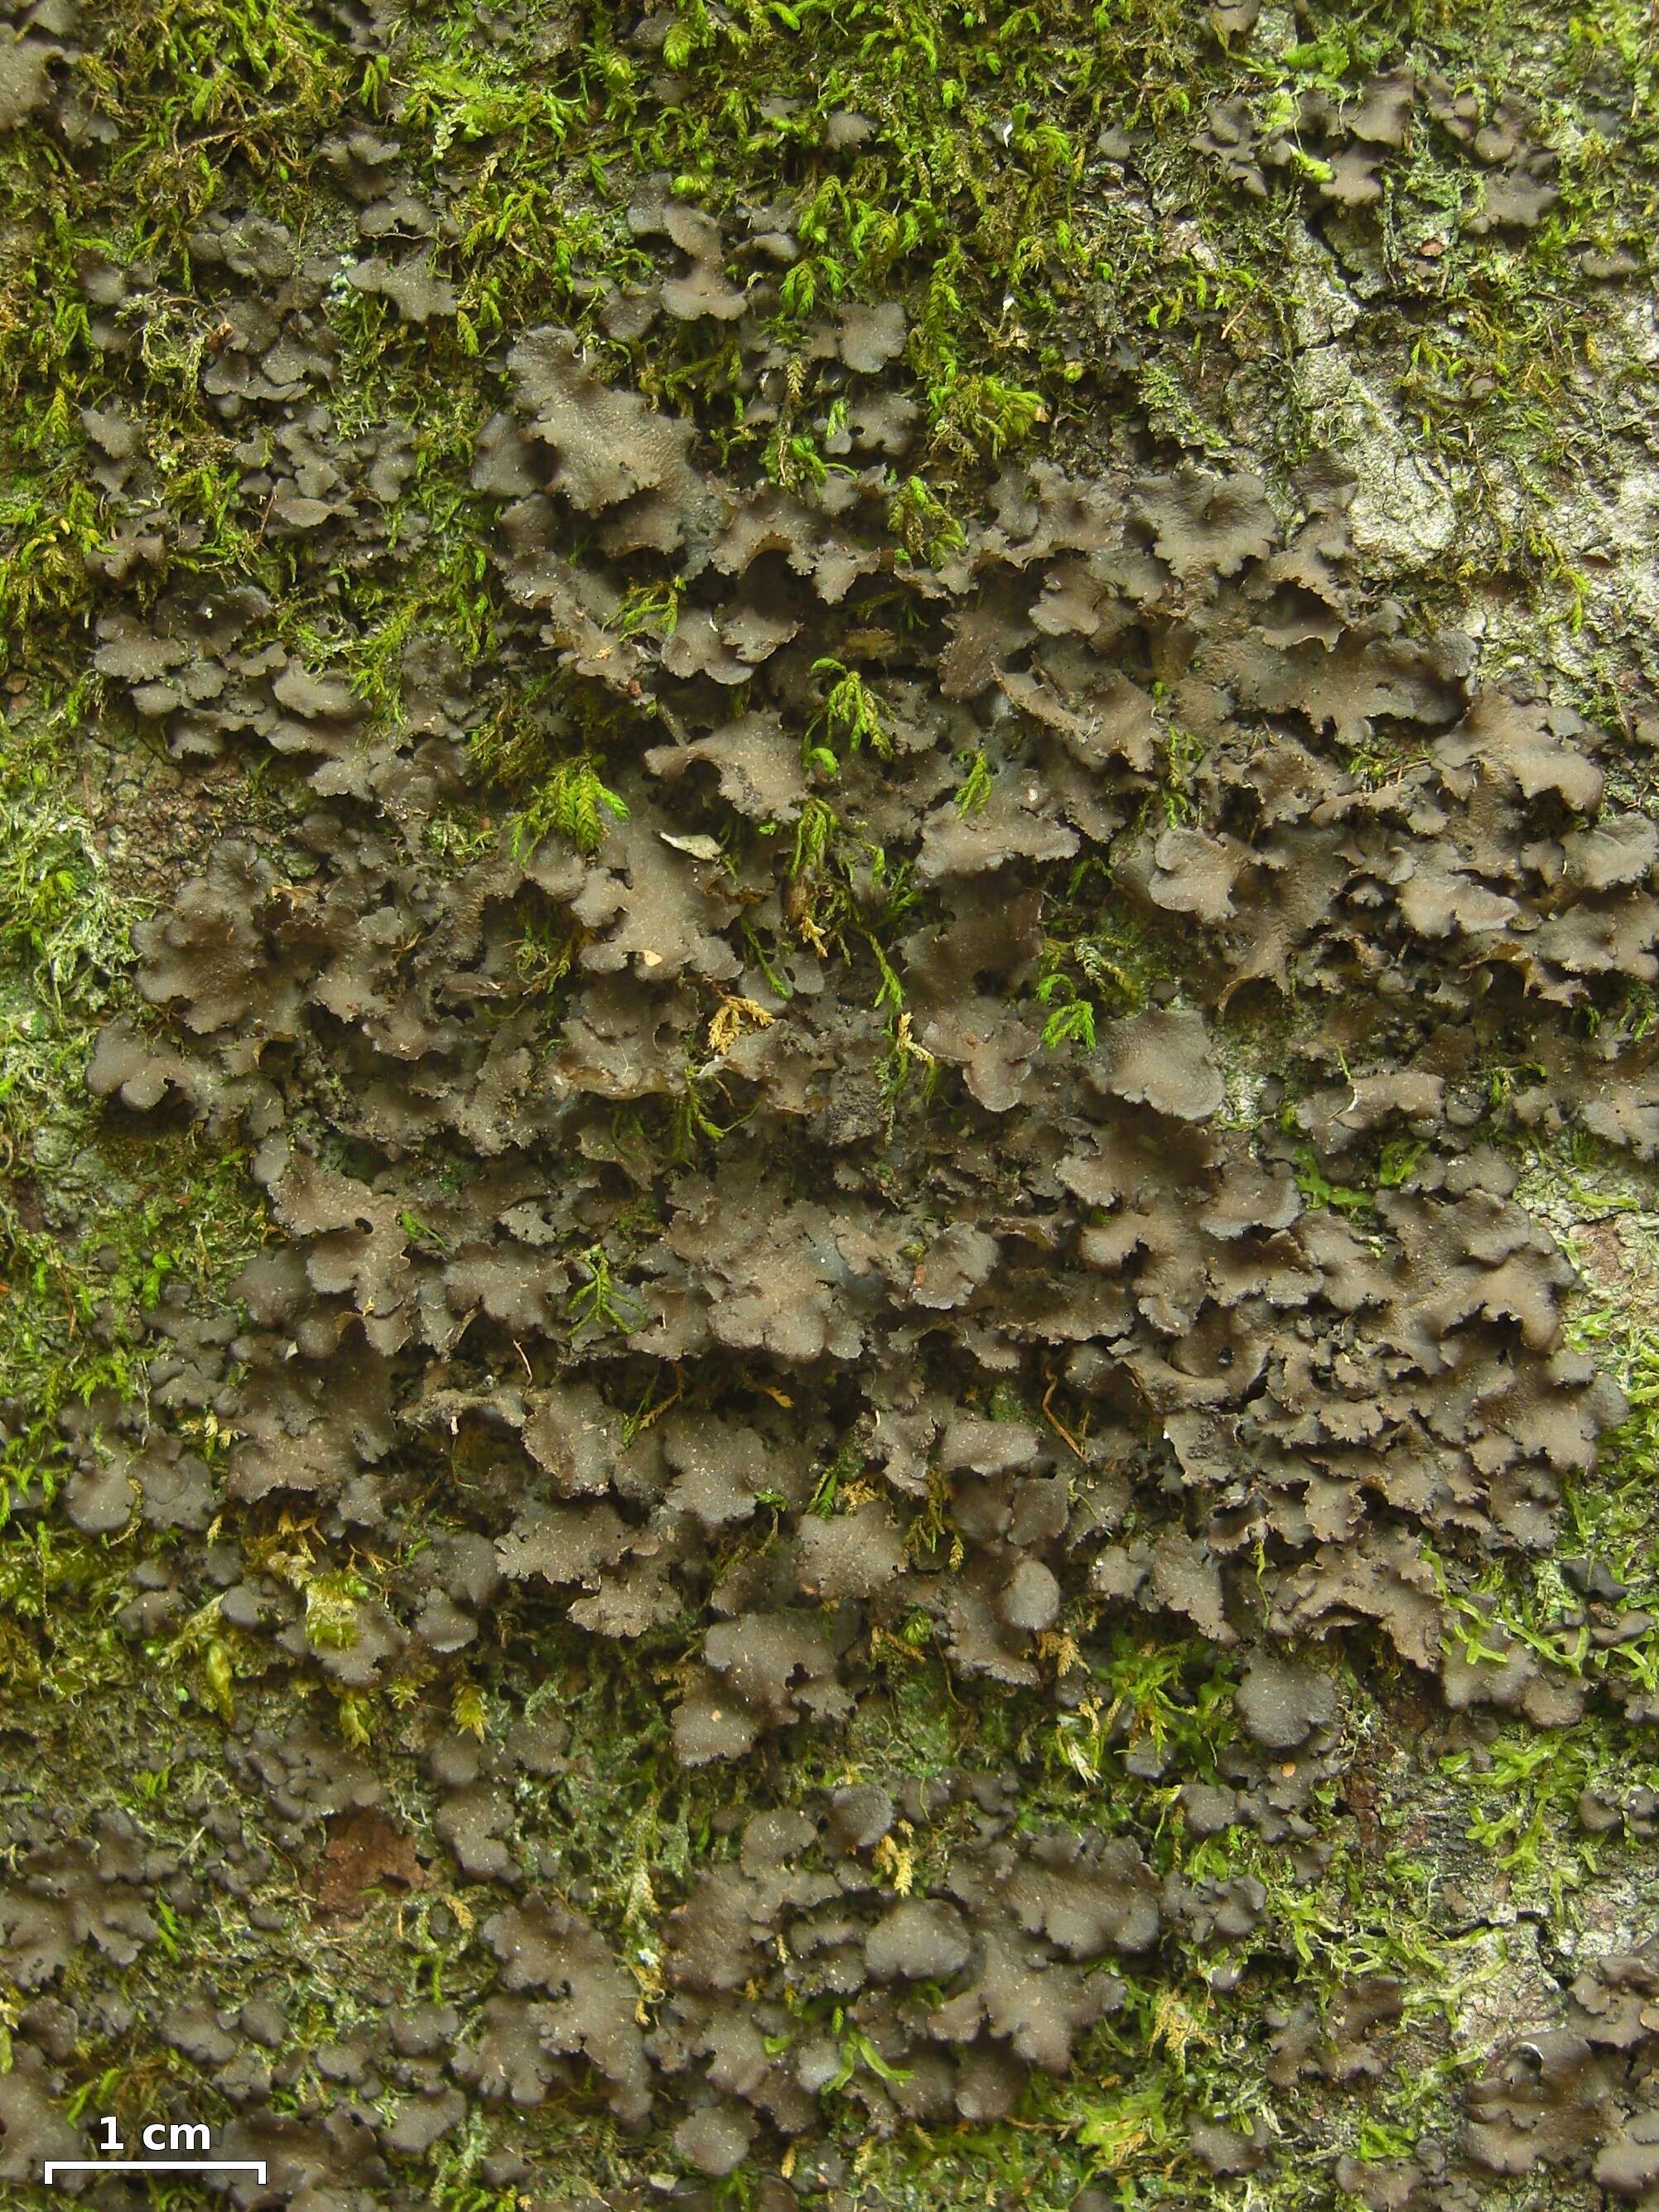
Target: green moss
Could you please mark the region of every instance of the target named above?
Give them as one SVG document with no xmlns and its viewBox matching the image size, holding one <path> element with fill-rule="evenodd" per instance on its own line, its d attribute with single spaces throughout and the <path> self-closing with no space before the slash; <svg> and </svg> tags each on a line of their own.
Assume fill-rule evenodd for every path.
<svg viewBox="0 0 1659 2212">
<path fill-rule="evenodd" d="M 1137 1012 L 1147 1003 L 1157 983 L 1169 980 L 1175 970 L 1151 921 L 1114 890 L 1109 873 L 1098 859 L 1089 859 L 1074 867 L 1063 898 L 1054 902 L 1045 918 L 1045 944 L 1034 988 L 1044 1043 L 1051 1048 L 1073 1042 L 1087 1052 L 1096 1045 L 1097 1024 Z"/>
<path fill-rule="evenodd" d="M 374 78 L 312 11 L 289 0 L 185 0 L 160 22 L 148 8 L 119 0 L 94 15 L 89 27 L 104 34 L 82 66 L 95 112 L 109 118 L 123 131 L 111 174 L 144 212 L 156 243 L 172 242 L 214 204 L 229 173 L 240 163 L 289 193 L 301 184 L 321 138 L 354 89 L 373 103 Z"/>
<path fill-rule="evenodd" d="M 263 1234 L 263 1212 L 246 1183 L 242 1154 L 185 1134 L 161 1144 L 123 1145 L 97 1113 L 82 1080 L 96 1023 L 125 1004 L 134 907 L 113 889 L 71 781 L 86 699 L 72 694 L 53 711 L 10 727 L 0 785 L 0 1223 L 12 1260 L 0 1304 L 0 1364 L 9 1403 L 0 1452 L 0 1608 L 6 1616 L 1 1675 L 9 1723 L 52 1728 L 131 1672 L 131 1650 L 113 1627 L 133 1564 L 167 1540 L 136 1534 L 106 1540 L 86 1537 L 63 1523 L 60 1491 L 70 1470 L 58 1421 L 66 1407 L 144 1397 L 144 1318 L 172 1284 L 212 1298 Z M 191 1443 L 211 1461 L 223 1443 L 210 1412 L 181 1420 Z"/>
<path fill-rule="evenodd" d="M 127 1579 L 133 1560 L 132 1547 L 106 1544 L 39 1521 L 21 1525 L 9 1518 L 0 1528 L 0 1726 L 33 1729 L 42 1717 L 57 1718 L 84 1699 L 99 1698 L 131 1674 L 130 1655 L 115 1626 L 113 1614 L 131 1595 Z"/>
</svg>

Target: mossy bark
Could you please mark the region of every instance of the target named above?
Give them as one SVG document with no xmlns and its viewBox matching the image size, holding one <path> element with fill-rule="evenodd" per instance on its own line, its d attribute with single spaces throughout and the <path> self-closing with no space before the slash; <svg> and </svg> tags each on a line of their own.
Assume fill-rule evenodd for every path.
<svg viewBox="0 0 1659 2212">
<path fill-rule="evenodd" d="M 847 465 L 849 416 L 820 383 L 825 319 L 848 303 L 903 311 L 891 384 L 921 433 L 892 484 L 900 557 L 943 569 L 984 520 L 1000 470 L 1030 463 L 1250 473 L 1282 518 L 1343 474 L 1358 573 L 1410 639 L 1464 634 L 1485 679 L 1574 706 L 1607 737 L 1610 797 L 1650 811 L 1656 743 L 1658 86 L 1651 15 L 1636 5 L 694 5 L 642 18 L 547 3 L 125 0 L 6 15 L 0 67 L 0 1814 L 9 1865 L 52 1855 L 69 1903 L 12 1917 L 0 1957 L 0 2170 L 19 2203 L 42 2203 L 39 2158 L 81 2138 L 88 2115 L 205 2118 L 221 2131 L 247 2106 L 235 2069 L 270 2065 L 270 2110 L 295 2130 L 356 2098 L 390 2125 L 497 1987 L 495 1848 L 602 1929 L 653 2019 L 665 1985 L 664 1924 L 696 1877 L 734 1859 L 735 1784 L 673 1756 L 665 1688 L 693 1647 L 678 1623 L 625 1647 L 532 1620 L 388 1681 L 356 1684 L 325 1665 L 380 1602 L 387 1564 L 299 1512 L 105 1526 L 65 1506 L 75 1453 L 153 1396 L 210 1490 L 232 1444 L 202 1329 L 239 1369 L 240 1272 L 280 1242 L 247 1133 L 94 1101 L 83 1074 L 100 1027 L 138 1008 L 131 930 L 164 915 L 227 836 L 245 839 L 303 888 L 314 793 L 282 756 L 195 721 L 184 652 L 130 682 L 112 673 L 110 617 L 246 595 L 249 630 L 341 686 L 366 728 L 418 713 L 439 644 L 489 717 L 472 731 L 471 776 L 427 824 L 428 858 L 460 870 L 516 830 L 520 844 L 591 853 L 623 821 L 605 780 L 615 702 L 576 693 L 581 743 L 554 766 L 540 691 L 501 670 L 501 497 L 473 480 L 488 424 L 514 401 L 508 348 L 550 321 L 568 327 L 606 377 L 694 431 L 698 451 L 742 483 L 814 493 Z M 1203 1638 L 1120 1626 L 1074 1697 L 1049 1695 L 1079 1659 L 1064 1622 L 1040 1693 L 959 1682 L 910 1622 L 872 1645 L 874 1697 L 791 1753 L 790 1787 L 922 1789 L 942 1776 L 1018 1771 L 1021 1831 L 1077 1814 L 1134 1832 L 1158 1877 L 1225 1900 L 1125 1967 L 1114 2010 L 1091 2031 L 1085 2063 L 1033 2075 L 1009 2117 L 927 2130 L 894 2118 L 888 2063 L 837 2005 L 799 2030 L 834 2045 L 805 2147 L 703 2178 L 667 2126 L 631 2133 L 586 2076 L 521 2110 L 478 2095 L 428 2144 L 349 2155 L 313 2201 L 1293 2206 L 1541 2203 L 1467 2159 L 1468 2089 L 1516 2036 L 1556 2022 L 1584 1964 L 1650 1941 L 1658 1632 L 1659 1188 L 1642 1164 L 1578 1133 L 1545 1142 L 1504 1117 L 1520 1067 L 1492 1072 L 1492 1125 L 1523 1172 L 1520 1197 L 1577 1269 L 1573 1340 L 1620 1380 L 1632 1404 L 1592 1471 L 1571 1477 L 1553 1544 L 1478 1561 L 1437 1558 L 1450 1638 L 1473 1686 L 1465 1709 L 1359 1631 L 1332 1657 L 1340 1697 L 1328 1772 L 1299 1796 L 1285 1776 L 1299 1856 L 1195 1816 L 1183 1780 L 1238 1731 L 1230 1651 Z M 784 832 L 803 941 L 845 939 L 894 1024 L 882 1100 L 934 1077 L 891 965 L 902 905 L 880 848 L 848 838 L 822 795 Z M 1048 1051 L 1090 1050 L 1107 1024 L 1156 1000 L 1184 938 L 1088 888 L 1051 906 L 1036 1018 Z M 631 295 L 693 253 L 651 215 L 665 189 L 684 209 L 777 234 L 763 406 L 719 311 L 634 328 Z M 868 677 L 823 660 L 805 753 L 836 765 L 888 745 L 879 635 Z M 960 1792 L 931 1823 L 899 1820 L 870 1862 L 895 1899 L 941 1882 L 975 1810 Z M 1479 1695 L 1481 1671 L 1522 1649 L 1589 1692 L 1570 1729 L 1540 1727 Z M 1239 1127 L 1278 1111 L 1282 1008 L 1230 1032 L 1224 1110 Z M 247 321 L 309 284 L 321 363 L 251 366 Z M 222 1594 L 247 1565 L 303 1600 L 307 1637 L 280 1650 Z M 489 1827 L 464 1756 L 558 1717 L 558 1745 L 530 1751 Z M 702 1158 L 735 1117 L 689 1076 L 665 1152 L 677 1168 Z M 603 1243 L 586 1243 L 571 1316 L 592 1332 L 629 1322 Z M 527 931 L 519 981 L 545 991 L 551 1020 L 586 939 Z M 1310 1156 L 1301 1198 L 1354 1218 L 1412 1170 L 1397 1154 L 1364 1189 L 1334 1181 Z M 395 2081 L 351 2055 L 392 2006 L 455 2008 L 409 2029 Z M 616 633 L 660 641 L 678 620 L 680 583 L 640 582 Z M 1587 1561 L 1626 1593 L 1637 1626 L 1596 1642 Z M 1191 817 L 1183 733 L 1171 727 L 1159 799 L 1173 828 Z M 1638 1045 L 1652 991 L 1638 975 L 1598 1019 Z M 1386 729 L 1351 772 L 1384 782 L 1407 757 L 1409 732 Z M 298 1778 L 273 1784 L 247 1748 L 254 1730 L 298 1746 Z M 956 804 L 970 823 L 991 796 L 982 752 L 956 762 Z M 1606 2203 L 1585 2157 L 1560 2166 L 1550 2201 Z M 741 992 L 721 1000 L 722 1051 L 769 1017 Z M 943 1571 L 952 1558 L 938 1498 L 914 1524 Z M 835 1462 L 807 1510 L 834 1509 L 858 1468 Z M 410 1547 L 451 1534 L 440 1504 L 404 1531 Z M 180 1604 L 174 1569 L 191 1551 L 205 1577 Z M 1402 125 L 1377 84 L 1415 79 Z M 1386 1984 L 1390 2002 L 1363 2021 L 1343 2008 Z"/>
</svg>

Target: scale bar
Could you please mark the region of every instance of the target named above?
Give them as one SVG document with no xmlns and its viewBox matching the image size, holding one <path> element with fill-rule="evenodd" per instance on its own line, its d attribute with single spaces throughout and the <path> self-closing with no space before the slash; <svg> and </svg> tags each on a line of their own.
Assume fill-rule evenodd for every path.
<svg viewBox="0 0 1659 2212">
<path fill-rule="evenodd" d="M 192 2172 L 226 2171 L 252 2172 L 262 2186 L 266 2181 L 266 2162 L 214 2160 L 200 2161 L 103 2160 L 58 2160 L 44 2162 L 44 2182 L 50 2186 L 56 2173 L 76 2171 Z"/>
</svg>

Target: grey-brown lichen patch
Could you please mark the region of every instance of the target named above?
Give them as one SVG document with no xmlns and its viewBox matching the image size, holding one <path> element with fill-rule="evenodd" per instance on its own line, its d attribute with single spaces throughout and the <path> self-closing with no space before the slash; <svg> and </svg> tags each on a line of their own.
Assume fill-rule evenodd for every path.
<svg viewBox="0 0 1659 2212">
<path fill-rule="evenodd" d="M 1116 2176 L 1151 2203 L 1324 2185 L 1395 2212 L 1475 2203 L 1494 2178 L 1630 2197 L 1650 2188 L 1644 1964 L 1597 1937 L 1540 2083 L 1524 2038 L 1463 2101 L 1425 1991 L 1557 1828 L 1630 1852 L 1659 1825 L 1650 1787 L 1596 1766 L 1578 1731 L 1651 1727 L 1646 1582 L 1588 1522 L 1594 1458 L 1624 1401 L 1585 1353 L 1583 1289 L 1527 1201 L 1616 1157 L 1626 1197 L 1659 1149 L 1650 1042 L 1659 850 L 1623 708 L 1490 584 L 1459 611 L 1473 460 L 1408 406 L 1381 320 L 1445 338 L 1432 271 L 1500 288 L 1560 251 L 1618 301 L 1640 265 L 1613 217 L 1584 233 L 1585 131 L 1439 54 L 1244 5 L 1210 10 L 1194 95 L 1049 130 L 1020 18 L 997 29 L 995 68 L 950 23 L 951 106 L 893 186 L 884 155 L 930 70 L 877 32 L 827 118 L 793 93 L 720 108 L 718 177 L 686 135 L 716 70 L 784 76 L 831 27 L 284 9 L 240 132 L 224 118 L 246 54 L 131 143 L 99 135 L 112 75 L 52 6 L 16 9 L 9 100 L 70 180 L 204 156 L 178 234 L 70 228 L 22 290 L 66 300 L 87 403 L 29 423 L 25 454 L 85 440 L 52 531 L 4 518 L 15 575 L 57 577 L 25 680 L 147 775 L 120 866 L 154 902 L 85 1065 L 101 1142 L 142 1160 L 246 1159 L 267 1239 L 225 1297 L 145 1218 L 143 1292 L 74 1290 L 73 1329 L 127 1356 L 52 1401 L 52 1495 L 24 1494 L 3 1656 L 54 1634 L 66 1575 L 83 1576 L 93 1660 L 196 1705 L 120 1722 L 102 1826 L 21 1789 L 1 1807 L 0 2170 L 19 2179 L 103 2067 L 155 2048 L 294 2205 L 532 2204 L 554 2165 L 589 2205 L 920 2202 L 899 2162 L 928 2145 L 933 2191 L 1090 2207 Z M 1289 240 L 1291 421 L 1263 428 L 1259 360 L 1218 392 L 1246 283 Z M 1395 1915 L 1431 1813 L 1443 1858 L 1454 1773 L 1504 1862 L 1480 1899 Z M 961 297 L 994 275 L 1000 319 L 963 351 Z M 29 1296 L 64 1266 L 56 1220 L 26 1244 Z M 1603 1237 L 1586 1261 L 1611 1296 L 1646 1273 Z M 1522 1981 L 1480 2020 L 1510 2039 Z"/>
<path fill-rule="evenodd" d="M 335 754 L 351 695 L 333 675 L 278 670 L 236 740 L 356 765 L 312 775 L 301 881 L 234 839 L 138 938 L 140 991 L 170 1018 L 171 1042 L 110 1030 L 92 1079 L 138 1111 L 173 1091 L 246 1130 L 289 1252 L 264 1261 L 226 1409 L 225 1498 L 295 1507 L 388 1546 L 446 1467 L 422 1410 L 438 1377 L 480 1479 L 446 1492 L 456 1535 L 339 1630 L 270 1584 L 237 1617 L 356 1691 L 380 1685 L 416 1639 L 440 1654 L 541 1610 L 599 1638 L 695 1623 L 675 1696 L 674 1747 L 689 1767 L 757 1759 L 771 1739 L 845 1723 L 880 1640 L 915 1622 L 959 1677 L 1035 1690 L 1060 1624 L 1079 1650 L 1124 1612 L 1249 1653 L 1237 1705 L 1247 1734 L 1277 1755 L 1328 1732 L 1334 1695 L 1298 1647 L 1368 1626 L 1416 1669 L 1441 1669 L 1442 1604 L 1419 1542 L 1532 1551 L 1551 1541 L 1564 1476 L 1584 1468 L 1620 1399 L 1561 1339 L 1563 1268 L 1481 1132 L 1483 1067 L 1521 1036 L 1554 1073 L 1539 1103 L 1643 1142 L 1646 1062 L 1621 1054 L 1615 994 L 1652 972 L 1653 833 L 1605 794 L 1602 738 L 1568 708 L 1482 688 L 1468 639 L 1411 634 L 1351 565 L 1349 485 L 1328 475 L 1287 529 L 1246 476 L 1074 479 L 1047 462 L 1004 472 L 994 510 L 938 572 L 895 563 L 877 471 L 781 504 L 708 466 L 688 426 L 586 368 L 553 330 L 521 340 L 482 481 L 514 502 L 498 557 L 525 617 L 502 650 L 556 665 L 614 720 L 595 781 L 582 817 L 436 864 L 423 825 L 468 776 L 467 713 Z M 694 2090 L 673 2140 L 691 2166 L 725 2172 L 768 2126 L 806 2127 L 815 2061 L 732 2057 L 720 1994 L 772 1953 L 854 1993 L 883 2064 L 915 2078 L 912 2117 L 1002 2109 L 1025 2068 L 1059 2072 L 1120 1985 L 1088 1967 L 1157 1940 L 1155 1887 L 1125 1839 L 987 1840 L 896 1911 L 851 1903 L 805 1811 L 756 1815 L 739 1868 L 702 1877 L 674 1926 L 671 2001 L 642 2040 L 600 1938 L 566 1919 L 530 1954 L 525 1907 L 489 1923 L 507 1973 L 461 2075 L 483 2096 L 533 2105 L 586 2066 L 624 2118 Z M 1085 851 L 1146 929 L 1181 931 L 1176 984 L 1058 1050 L 1030 981 L 1050 904 Z M 1301 1097 L 1283 1124 L 1230 1127 L 1217 1047 L 1246 997 L 1296 993 Z M 507 1803 L 472 1753 L 443 1762 L 438 1832 L 474 1879 L 506 1879 Z M 1444 1666 L 1445 1696 L 1561 1720 L 1572 1698 L 1520 1645 L 1498 1667 Z M 568 948 L 565 1042 L 550 1036 L 513 967 L 527 927 Z M 672 625 L 623 634 L 622 559 L 680 562 Z M 886 1102 L 821 1152 L 816 1103 L 849 1094 L 885 1051 Z M 884 977 L 920 1009 L 910 1045 L 883 1041 L 860 1000 Z M 1353 1214 L 1319 1200 L 1391 1146 L 1401 1159 Z M 859 672 L 860 646 L 895 592 L 909 611 L 875 675 Z M 111 631 L 110 677 L 149 685 L 155 654 Z M 928 1114 L 905 1104 L 905 1050 L 939 1070 Z M 1400 730 L 1411 746 L 1383 781 L 1352 760 Z M 658 1117 L 643 1146 L 616 1146 L 617 1100 Z M 751 827 L 772 792 L 819 837 Z M 577 557 L 573 532 L 612 513 L 635 524 Z M 984 1420 L 988 1382 L 1047 1418 Z M 100 1524 L 121 1510 L 121 1484 L 84 1494 Z M 832 855 L 847 902 L 814 918 Z M 876 935 L 905 878 L 903 938 Z M 1572 1016 L 1607 1006 L 1591 1056 Z M 673 1401 L 666 1419 L 639 1430 L 627 1409 Z M 943 1984 L 930 2008 L 898 1999 L 911 1981 Z M 610 1036 L 605 1075 L 572 1044 Z"/>
</svg>

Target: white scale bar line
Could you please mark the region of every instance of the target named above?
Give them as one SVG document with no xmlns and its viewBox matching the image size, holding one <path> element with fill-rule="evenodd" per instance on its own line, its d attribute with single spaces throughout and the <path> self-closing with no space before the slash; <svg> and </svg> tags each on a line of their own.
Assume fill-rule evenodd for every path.
<svg viewBox="0 0 1659 2212">
<path fill-rule="evenodd" d="M 217 2160 L 200 2161 L 101 2160 L 58 2160 L 44 2162 L 44 2179 L 49 2186 L 57 2172 L 76 2171 L 204 2172 L 214 2171 L 252 2172 L 262 2186 L 266 2181 L 266 2165 L 264 2161 L 234 2161 Z"/>
</svg>

